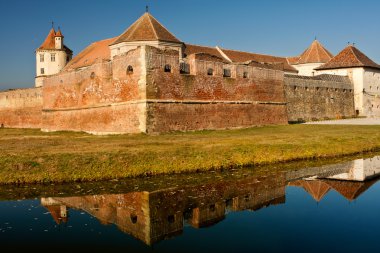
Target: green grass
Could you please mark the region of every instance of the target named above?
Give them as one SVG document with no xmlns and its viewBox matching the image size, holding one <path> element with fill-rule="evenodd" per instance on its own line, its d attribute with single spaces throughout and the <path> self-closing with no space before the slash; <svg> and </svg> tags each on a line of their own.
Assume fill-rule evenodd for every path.
<svg viewBox="0 0 380 253">
<path fill-rule="evenodd" d="M 82 133 L 65 132 L 45 133 L 38 130 L 24 129 L 0 129 L 0 183 L 30 183 L 88 181 L 93 181 L 149 175 L 213 170 L 227 168 L 268 164 L 301 160 L 310 160 L 337 157 L 365 152 L 380 150 L 380 126 L 333 126 L 311 125 L 290 125 L 288 126 L 276 126 L 224 131 L 205 131 L 186 133 L 173 133 L 154 136 L 148 136 L 143 134 L 135 135 L 95 136 Z"/>
</svg>

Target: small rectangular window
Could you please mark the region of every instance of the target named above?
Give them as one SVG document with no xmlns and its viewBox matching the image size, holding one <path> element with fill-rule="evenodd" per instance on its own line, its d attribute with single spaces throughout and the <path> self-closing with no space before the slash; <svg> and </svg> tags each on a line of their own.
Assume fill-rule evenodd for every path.
<svg viewBox="0 0 380 253">
<path fill-rule="evenodd" d="M 40 54 L 40 62 L 44 62 L 44 54 Z"/>
<path fill-rule="evenodd" d="M 40 71 L 41 75 L 44 75 L 45 73 L 44 68 L 41 68 Z"/>
<path fill-rule="evenodd" d="M 223 77 L 231 77 L 231 70 L 229 69 L 223 69 Z"/>
<path fill-rule="evenodd" d="M 55 54 L 51 54 L 51 62 L 55 62 Z"/>
</svg>

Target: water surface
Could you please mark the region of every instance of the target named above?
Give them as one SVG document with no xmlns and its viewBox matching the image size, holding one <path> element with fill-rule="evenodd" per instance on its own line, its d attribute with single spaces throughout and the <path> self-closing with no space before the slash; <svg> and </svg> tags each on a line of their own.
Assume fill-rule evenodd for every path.
<svg viewBox="0 0 380 253">
<path fill-rule="evenodd" d="M 216 173 L 194 174 L 98 183 L 40 186 L 0 187 L 0 242 L 3 249 L 24 250 L 42 250 L 90 252 L 258 252 L 321 252 L 330 251 L 341 252 L 376 251 L 378 247 L 376 241 L 380 231 L 380 224 L 378 217 L 380 210 L 380 185 L 377 180 L 380 170 L 380 157 L 361 159 L 317 167 L 308 167 L 299 169 L 269 170 L 248 169 Z"/>
</svg>

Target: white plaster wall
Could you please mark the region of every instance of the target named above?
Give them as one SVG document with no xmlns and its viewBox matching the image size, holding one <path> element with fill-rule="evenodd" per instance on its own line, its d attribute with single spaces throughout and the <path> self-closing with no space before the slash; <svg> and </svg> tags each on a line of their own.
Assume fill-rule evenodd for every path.
<svg viewBox="0 0 380 253">
<path fill-rule="evenodd" d="M 67 63 L 67 54 L 65 51 L 61 50 L 37 50 L 36 53 L 36 79 L 35 86 L 39 88 L 42 84 L 41 77 L 57 74 Z M 51 62 L 51 54 L 55 54 L 55 62 Z M 44 56 L 44 62 L 40 62 L 40 55 L 43 54 Z M 44 74 L 41 74 L 41 68 L 44 68 Z"/>
<path fill-rule="evenodd" d="M 313 70 L 316 68 L 322 65 L 324 63 L 308 63 L 310 64 L 305 64 L 291 65 L 299 71 L 298 75 L 307 76 L 313 76 L 317 74 L 317 71 Z"/>
<path fill-rule="evenodd" d="M 351 167 L 348 172 L 340 174 L 339 174 L 329 177 L 331 179 L 345 180 L 354 181 L 364 181 L 380 175 L 380 158 L 378 155 L 378 157 L 367 159 L 359 159 L 354 161 L 354 165 L 352 169 Z"/>
<path fill-rule="evenodd" d="M 111 53 L 111 58 L 115 57 L 114 56 L 122 54 L 134 49 L 138 48 L 136 47 L 147 45 L 156 47 L 160 49 L 170 49 L 179 51 L 179 55 L 181 60 L 183 56 L 183 45 L 178 43 L 171 43 L 156 41 L 138 41 L 136 42 L 123 42 L 115 45 L 111 45 L 110 47 Z"/>
<path fill-rule="evenodd" d="M 363 88 L 365 89 L 365 93 L 363 95 L 363 107 L 365 112 L 368 117 L 380 117 L 380 70 L 366 68 L 363 73 L 364 77 Z"/>
</svg>

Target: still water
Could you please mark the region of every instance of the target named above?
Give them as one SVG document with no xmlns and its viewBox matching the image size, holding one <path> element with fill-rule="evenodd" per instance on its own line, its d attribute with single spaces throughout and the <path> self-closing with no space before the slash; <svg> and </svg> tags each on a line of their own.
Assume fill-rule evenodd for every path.
<svg viewBox="0 0 380 253">
<path fill-rule="evenodd" d="M 321 166 L 285 170 L 245 169 L 227 172 L 183 175 L 98 183 L 40 186 L 1 186 L 0 191 L 0 241 L 3 252 L 22 250 L 29 252 L 37 250 L 60 252 L 257 252 L 360 252 L 377 251 L 380 231 L 380 185 L 377 177 L 380 173 L 380 157 L 374 157 Z"/>
</svg>

